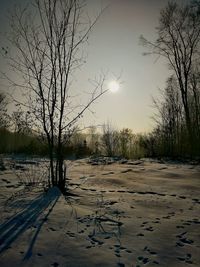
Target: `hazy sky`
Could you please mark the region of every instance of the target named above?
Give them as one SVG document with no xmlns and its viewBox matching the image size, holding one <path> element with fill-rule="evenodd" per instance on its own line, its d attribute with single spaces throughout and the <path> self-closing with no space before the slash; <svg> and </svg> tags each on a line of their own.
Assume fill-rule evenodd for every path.
<svg viewBox="0 0 200 267">
<path fill-rule="evenodd" d="M 96 77 L 103 71 L 108 71 L 108 80 L 114 79 L 114 75 L 118 75 L 122 72 L 121 78 L 122 84 L 119 91 L 114 94 L 109 92 L 100 99 L 92 109 L 96 113 L 92 116 L 89 112 L 85 116 L 85 124 L 101 124 L 108 121 L 112 122 L 117 128 L 127 127 L 133 129 L 134 132 L 146 132 L 152 129 L 154 123 L 151 118 L 154 111 L 152 107 L 152 97 L 158 95 L 158 88 L 164 88 L 166 79 L 169 74 L 166 63 L 161 59 L 157 60 L 152 56 L 143 56 L 142 53 L 146 51 L 145 48 L 139 45 L 139 38 L 142 33 L 147 39 L 154 40 L 156 36 L 155 33 L 155 28 L 158 24 L 160 9 L 167 4 L 168 0 L 113 0 L 111 5 L 101 17 L 90 36 L 87 48 L 87 62 L 77 74 L 77 85 L 84 88 L 85 91 L 88 85 L 87 80 Z M 12 9 L 13 4 L 27 2 L 27 0 L 0 0 L 0 32 L 6 31 L 7 27 L 7 21 L 5 17 L 8 9 Z M 94 14 L 98 11 L 102 3 L 105 4 L 110 1 L 92 0 L 87 0 L 90 11 Z M 0 41 L 0 45 L 4 46 L 4 40 L 1 36 Z M 185 0 L 177 0 L 178 3 L 185 3 Z M 3 62 L 0 57 L 0 62 L 1 68 Z"/>
</svg>

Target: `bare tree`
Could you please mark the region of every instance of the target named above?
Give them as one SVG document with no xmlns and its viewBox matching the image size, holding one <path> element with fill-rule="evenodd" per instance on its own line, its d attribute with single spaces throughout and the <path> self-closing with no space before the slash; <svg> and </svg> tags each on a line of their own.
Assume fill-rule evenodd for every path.
<svg viewBox="0 0 200 267">
<path fill-rule="evenodd" d="M 120 151 L 120 155 L 126 158 L 129 158 L 130 157 L 130 153 L 133 139 L 133 135 L 131 129 L 125 128 L 123 128 L 119 133 L 119 143 Z"/>
<path fill-rule="evenodd" d="M 175 156 L 179 155 L 180 151 L 182 151 L 183 140 L 183 136 L 185 133 L 186 127 L 184 118 L 183 113 L 183 105 L 181 100 L 180 91 L 177 84 L 177 80 L 172 76 L 167 79 L 165 90 L 161 91 L 161 98 L 153 99 L 155 107 L 158 113 L 154 118 L 157 124 L 157 128 L 159 128 L 160 135 L 157 134 L 157 139 L 160 139 L 162 149 L 160 149 L 161 154 L 168 156 Z"/>
<path fill-rule="evenodd" d="M 193 127 L 194 135 L 197 138 L 195 138 L 199 143 L 199 148 L 197 149 L 200 149 L 200 76 L 199 61 L 198 64 L 193 70 L 190 76 L 190 82 L 189 80 L 190 90 L 190 104 L 192 120 L 193 125 L 195 125 L 195 127 Z M 199 60 L 200 61 L 200 57 Z"/>
<path fill-rule="evenodd" d="M 29 112 L 25 112 L 21 109 L 19 108 L 18 110 L 14 111 L 10 117 L 11 117 L 11 127 L 10 127 L 14 133 L 30 135 L 32 134 L 30 125 L 31 123 L 31 119 L 29 117 Z"/>
<path fill-rule="evenodd" d="M 102 128 L 103 132 L 101 139 L 101 142 L 104 150 L 106 154 L 106 156 L 110 157 L 115 156 L 117 152 L 118 140 L 118 134 L 116 130 L 115 131 L 113 127 L 109 121 L 106 125 L 105 123 Z"/>
<path fill-rule="evenodd" d="M 90 127 L 89 128 L 87 133 L 87 137 L 89 148 L 92 153 L 92 154 L 97 155 L 98 155 L 99 151 L 99 147 L 100 135 L 97 131 L 97 127 L 93 126 L 92 126 Z"/>
<path fill-rule="evenodd" d="M 191 112 L 189 102 L 189 90 L 190 76 L 192 72 L 194 66 L 199 58 L 200 30 L 200 6 L 199 1 L 194 1 L 194 4 L 189 4 L 180 8 L 175 2 L 169 2 L 166 8 L 161 11 L 160 16 L 159 26 L 157 28 L 157 35 L 158 37 L 155 42 L 151 42 L 147 40 L 143 37 L 141 37 L 142 44 L 150 48 L 152 54 L 156 54 L 165 58 L 166 58 L 177 79 L 184 109 L 186 123 L 188 132 L 190 137 L 191 143 L 193 139 L 193 134 Z"/>
<path fill-rule="evenodd" d="M 101 76 L 96 82 L 89 99 L 87 103 L 77 104 L 73 99 L 74 93 L 71 92 L 72 84 L 76 69 L 80 68 L 84 61 L 82 50 L 82 46 L 87 40 L 89 34 L 103 11 L 95 18 L 93 22 L 86 20 L 84 15 L 85 7 L 84 1 L 78 0 L 33 0 L 33 5 L 24 9 L 17 8 L 11 18 L 11 30 L 10 41 L 15 47 L 15 55 L 10 57 L 8 52 L 6 55 L 12 68 L 18 74 L 22 81 L 20 84 L 18 81 L 13 82 L 7 75 L 7 78 L 14 86 L 22 91 L 22 101 L 16 100 L 24 109 L 29 111 L 32 118 L 32 128 L 45 137 L 48 143 L 50 163 L 50 177 L 51 185 L 56 185 L 65 193 L 66 183 L 63 147 L 72 133 L 75 125 L 92 103 L 106 92 L 103 88 L 105 77 Z"/>
<path fill-rule="evenodd" d="M 0 92 L 0 128 L 7 128 L 9 125 L 9 117 L 7 111 L 8 99 L 7 101 L 6 95 L 2 92 Z"/>
</svg>

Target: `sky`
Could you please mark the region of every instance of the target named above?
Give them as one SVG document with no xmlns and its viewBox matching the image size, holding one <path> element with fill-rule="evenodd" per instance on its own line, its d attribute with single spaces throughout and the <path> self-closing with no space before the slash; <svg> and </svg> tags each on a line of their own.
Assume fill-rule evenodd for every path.
<svg viewBox="0 0 200 267">
<path fill-rule="evenodd" d="M 152 97 L 159 97 L 159 89 L 164 89 L 166 80 L 170 73 L 166 63 L 161 57 L 157 60 L 155 56 L 142 56 L 147 50 L 139 44 L 139 37 L 142 35 L 152 41 L 156 39 L 156 26 L 158 26 L 158 21 L 161 8 L 165 7 L 168 1 L 166 0 L 113 0 L 110 6 L 101 16 L 90 35 L 88 44 L 84 49 L 87 55 L 87 59 L 85 64 L 76 74 L 76 85 L 85 90 L 90 87 L 88 80 L 97 77 L 103 72 L 107 72 L 107 80 L 106 87 L 113 80 L 120 75 L 120 88 L 118 92 L 114 93 L 109 92 L 102 96 L 92 107 L 92 112 L 87 112 L 84 117 L 84 125 L 100 125 L 109 121 L 116 129 L 128 128 L 132 129 L 134 133 L 142 132 L 143 133 L 151 131 L 155 125 L 152 117 L 155 111 L 152 104 Z M 8 21 L 6 17 L 8 10 L 12 10 L 13 6 L 19 3 L 22 5 L 28 0 L 0 0 L 0 46 L 5 46 L 5 41 L 1 34 L 8 30 Z M 97 14 L 101 7 L 106 5 L 111 0 L 86 0 L 91 16 Z M 0 58 L 0 69 L 5 68 L 2 58 Z M 187 0 L 176 0 L 177 3 L 184 4 Z M 6 90 L 1 86 L 0 90 Z"/>
</svg>

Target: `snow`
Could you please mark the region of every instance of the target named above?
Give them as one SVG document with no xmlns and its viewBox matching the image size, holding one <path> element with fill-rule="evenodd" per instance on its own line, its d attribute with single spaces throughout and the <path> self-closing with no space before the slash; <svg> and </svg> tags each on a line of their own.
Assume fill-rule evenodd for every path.
<svg viewBox="0 0 200 267">
<path fill-rule="evenodd" d="M 0 267 L 39 266 L 90 267 L 99 266 L 105 267 L 118 266 L 158 266 L 169 267 L 200 266 L 200 257 L 199 253 L 200 243 L 200 201 L 199 197 L 200 181 L 200 166 L 194 165 L 144 160 L 133 162 L 113 162 L 107 165 L 103 164 L 94 165 L 85 160 L 70 161 L 69 178 L 69 189 L 72 194 L 68 197 L 63 196 L 55 186 L 46 193 L 41 186 L 24 188 L 15 172 L 9 169 L 0 172 L 0 204 L 1 208 L 0 227 Z M 19 174 L 24 170 L 17 170 Z"/>
</svg>

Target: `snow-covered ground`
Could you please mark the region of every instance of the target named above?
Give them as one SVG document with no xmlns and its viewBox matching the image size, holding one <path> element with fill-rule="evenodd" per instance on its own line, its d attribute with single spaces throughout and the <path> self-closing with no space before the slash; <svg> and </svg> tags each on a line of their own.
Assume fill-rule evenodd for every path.
<svg viewBox="0 0 200 267">
<path fill-rule="evenodd" d="M 124 266 L 129 267 L 156 266 L 171 267 L 200 266 L 200 166 L 175 163 L 161 163 L 148 160 L 133 162 L 125 162 L 106 165 L 93 165 L 84 160 L 78 160 L 70 163 L 69 176 L 70 197 L 65 198 L 56 187 L 45 193 L 40 178 L 38 187 L 31 187 L 23 190 L 23 182 L 27 173 L 26 170 L 20 169 L 14 172 L 8 169 L 0 172 L 0 205 L 1 209 L 0 218 L 0 267 L 42 266 L 87 267 L 100 266 L 105 267 Z M 33 169 L 31 175 L 36 172 Z M 23 176 L 23 181 L 19 179 Z"/>
</svg>

